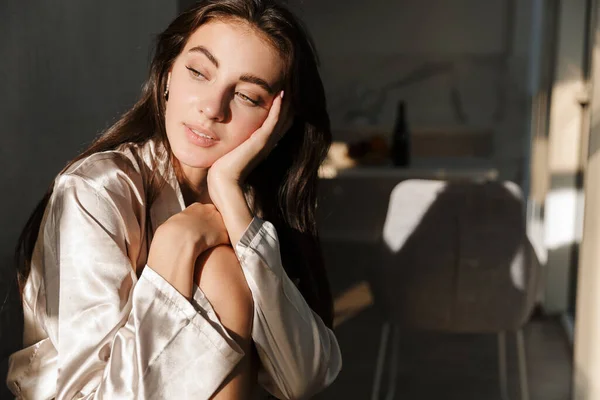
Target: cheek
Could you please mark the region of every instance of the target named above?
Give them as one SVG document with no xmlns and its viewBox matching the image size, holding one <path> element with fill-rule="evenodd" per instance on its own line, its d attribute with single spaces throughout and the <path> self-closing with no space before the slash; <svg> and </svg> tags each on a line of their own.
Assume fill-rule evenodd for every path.
<svg viewBox="0 0 600 400">
<path fill-rule="evenodd" d="M 170 110 L 171 114 L 175 115 L 181 112 L 180 110 L 184 110 L 186 106 L 193 100 L 192 95 L 189 88 L 184 85 L 174 84 L 172 82 L 169 92 L 169 98 L 167 102 L 167 110 Z"/>
<path fill-rule="evenodd" d="M 176 94 L 176 91 L 170 89 L 169 92 L 168 99 L 165 103 L 166 108 L 165 109 L 165 122 L 168 127 L 177 117 L 179 107 Z"/>
<path fill-rule="evenodd" d="M 167 134 L 170 127 L 172 129 L 177 128 L 179 124 L 187 119 L 190 110 L 193 110 L 194 99 L 186 89 L 176 86 L 171 88 L 170 87 L 168 101 L 166 102 L 165 119 L 165 124 L 167 128 Z"/>
<path fill-rule="evenodd" d="M 250 110 L 239 110 L 234 120 L 234 128 L 236 133 L 235 136 L 240 142 L 245 140 L 251 136 L 255 131 L 261 127 L 266 118 L 267 114 L 265 110 L 248 109 Z"/>
</svg>

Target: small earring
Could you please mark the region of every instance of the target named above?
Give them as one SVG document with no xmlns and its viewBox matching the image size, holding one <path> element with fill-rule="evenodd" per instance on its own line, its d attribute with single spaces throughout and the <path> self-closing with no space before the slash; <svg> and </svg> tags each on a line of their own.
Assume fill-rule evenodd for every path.
<svg viewBox="0 0 600 400">
<path fill-rule="evenodd" d="M 171 74 L 169 73 L 167 78 L 166 89 L 164 93 L 164 96 L 165 100 L 168 100 L 168 96 L 170 83 Z"/>
</svg>

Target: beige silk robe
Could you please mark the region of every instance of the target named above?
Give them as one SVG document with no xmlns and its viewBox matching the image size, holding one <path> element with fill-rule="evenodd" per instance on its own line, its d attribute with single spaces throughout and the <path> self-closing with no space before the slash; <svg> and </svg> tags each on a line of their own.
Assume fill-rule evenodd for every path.
<svg viewBox="0 0 600 400">
<path fill-rule="evenodd" d="M 243 355 L 217 318 L 208 300 L 195 284 L 191 302 L 184 297 L 146 263 L 151 236 L 158 226 L 185 207 L 181 191 L 168 159 L 159 157 L 156 143 L 152 140 L 143 145 L 122 146 L 117 150 L 97 153 L 77 162 L 56 178 L 53 194 L 47 206 L 33 255 L 30 275 L 24 289 L 24 348 L 10 356 L 7 385 L 18 399 L 209 399 Z M 341 353 L 334 334 L 309 307 L 282 267 L 277 234 L 272 224 L 255 217 L 234 249 L 252 294 L 254 307 L 252 335 L 261 361 L 259 383 L 278 398 L 293 399 L 307 398 L 329 385 L 341 370 Z M 150 208 L 151 225 L 146 236 L 146 202 L 142 177 L 149 173 L 152 158 L 159 159 L 159 175 L 166 185 Z"/>
</svg>

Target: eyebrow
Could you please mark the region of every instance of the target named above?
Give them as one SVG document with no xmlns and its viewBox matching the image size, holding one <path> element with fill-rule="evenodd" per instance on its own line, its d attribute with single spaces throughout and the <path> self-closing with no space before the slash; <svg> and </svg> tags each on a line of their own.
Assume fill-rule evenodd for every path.
<svg viewBox="0 0 600 400">
<path fill-rule="evenodd" d="M 218 61 L 206 47 L 199 45 L 201 46 L 196 46 L 190 49 L 189 52 L 195 52 L 204 54 L 209 60 L 212 63 L 218 68 L 219 67 L 219 63 Z"/>
<path fill-rule="evenodd" d="M 273 94 L 274 92 L 273 88 L 264 80 L 256 76 L 248 74 L 245 74 L 240 77 L 241 81 L 255 84 L 260 86 L 264 89 L 270 94 Z"/>
<path fill-rule="evenodd" d="M 255 84 L 262 87 L 264 89 L 270 94 L 274 94 L 274 89 L 263 79 L 251 74 L 245 74 L 240 77 L 241 81 Z M 190 54 L 192 52 L 204 54 L 213 65 L 217 68 L 219 68 L 219 62 L 214 56 L 206 47 L 200 45 L 193 47 L 189 50 Z"/>
</svg>

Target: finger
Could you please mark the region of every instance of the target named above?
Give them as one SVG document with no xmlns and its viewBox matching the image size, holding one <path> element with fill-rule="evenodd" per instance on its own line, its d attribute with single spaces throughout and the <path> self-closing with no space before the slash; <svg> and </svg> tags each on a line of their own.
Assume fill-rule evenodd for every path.
<svg viewBox="0 0 600 400">
<path fill-rule="evenodd" d="M 282 106 L 282 101 L 281 92 L 274 100 L 270 109 L 267 117 L 260 128 L 252 135 L 254 136 L 258 136 L 266 142 L 270 136 L 274 131 L 278 121 Z"/>
<path fill-rule="evenodd" d="M 277 144 L 291 127 L 294 119 L 292 108 L 291 96 L 289 96 L 285 98 L 284 97 L 281 107 L 277 121 L 275 126 L 272 132 L 269 136 L 266 143 L 266 147 L 270 148 L 270 149 L 274 148 Z"/>
<path fill-rule="evenodd" d="M 267 118 L 263 124 L 263 128 L 270 133 L 274 131 L 280 118 L 282 114 L 283 104 L 283 91 L 281 91 L 279 95 L 277 95 L 273 102 Z"/>
</svg>

